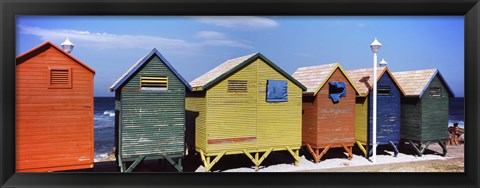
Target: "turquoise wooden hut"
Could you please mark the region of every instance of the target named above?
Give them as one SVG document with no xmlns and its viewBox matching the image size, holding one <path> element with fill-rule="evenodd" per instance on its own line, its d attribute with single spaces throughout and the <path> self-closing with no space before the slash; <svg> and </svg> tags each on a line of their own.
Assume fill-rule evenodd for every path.
<svg viewBox="0 0 480 188">
<path fill-rule="evenodd" d="M 406 95 L 401 100 L 401 143 L 408 142 L 414 147 L 419 156 L 422 156 L 424 151 L 428 148 L 429 144 L 437 142 L 443 149 L 443 157 L 447 152 L 444 142 L 448 139 L 448 114 L 449 98 L 454 96 L 454 94 L 443 77 L 437 69 L 430 69 L 426 70 L 421 70 L 398 72 L 394 72 L 393 75 L 396 79 Z"/>
<path fill-rule="evenodd" d="M 404 94 L 398 83 L 388 68 L 386 66 L 377 68 L 377 141 L 376 139 L 377 145 L 388 145 L 392 146 L 395 158 L 398 153 L 398 147 L 400 140 L 401 102 L 401 98 Z M 355 120 L 355 136 L 357 145 L 364 153 L 366 157 L 372 155 L 373 117 L 373 68 L 365 68 L 346 71 L 360 91 L 361 95 L 356 97 Z"/>
<path fill-rule="evenodd" d="M 110 87 L 110 91 L 115 92 L 116 132 L 116 137 L 117 159 L 122 172 L 128 172 L 133 170 L 142 160 L 149 159 L 167 159 L 178 171 L 182 171 L 182 166 L 181 162 L 185 149 L 185 100 L 186 92 L 191 90 L 190 85 L 156 49 L 154 49 L 138 61 Z M 127 162 L 134 162 L 127 168 Z"/>
</svg>

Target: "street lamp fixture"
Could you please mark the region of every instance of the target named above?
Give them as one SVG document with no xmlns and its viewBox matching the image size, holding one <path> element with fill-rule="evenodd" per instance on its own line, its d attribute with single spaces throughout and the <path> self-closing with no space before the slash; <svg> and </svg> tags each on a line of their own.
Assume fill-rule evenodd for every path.
<svg viewBox="0 0 480 188">
<path fill-rule="evenodd" d="M 61 45 L 63 50 L 68 53 L 69 53 L 73 50 L 74 46 L 74 44 L 67 38 Z"/>
<path fill-rule="evenodd" d="M 376 164 L 376 154 L 377 142 L 376 138 L 377 134 L 377 87 L 377 54 L 382 45 L 381 44 L 377 39 L 376 37 L 375 39 L 371 44 L 370 46 L 374 56 L 373 57 L 373 81 L 372 79 L 373 85 L 373 99 L 372 130 L 372 158 L 372 162 Z"/>
</svg>

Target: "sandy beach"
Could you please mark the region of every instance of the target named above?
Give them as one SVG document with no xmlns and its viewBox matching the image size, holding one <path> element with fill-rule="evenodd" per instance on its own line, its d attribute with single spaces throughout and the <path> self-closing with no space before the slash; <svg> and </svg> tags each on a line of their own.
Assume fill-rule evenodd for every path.
<svg viewBox="0 0 480 188">
<path fill-rule="evenodd" d="M 446 157 L 442 157 L 428 156 L 431 155 L 439 155 L 442 151 L 441 147 L 437 144 L 431 146 L 426 158 L 425 156 L 417 158 L 417 160 L 406 160 L 402 162 L 389 163 L 375 164 L 371 164 L 354 166 L 333 168 L 325 168 L 310 170 L 302 171 L 305 172 L 464 172 L 464 145 L 454 146 L 447 146 L 448 153 L 447 153 Z"/>
<path fill-rule="evenodd" d="M 397 157 L 393 157 L 393 152 L 389 146 L 379 146 L 375 165 L 368 159 L 365 158 L 360 151 L 354 149 L 354 157 L 349 161 L 345 152 L 339 149 L 333 149 L 325 155 L 321 162 L 317 163 L 313 163 L 309 153 L 303 150 L 300 154 L 300 162 L 298 166 L 294 166 L 292 157 L 287 152 L 275 152 L 265 159 L 257 172 L 464 172 L 464 145 L 452 146 L 447 146 L 448 154 L 444 157 L 441 156 L 442 150 L 438 144 L 431 144 L 422 157 L 417 156 L 412 147 L 406 144 L 400 151 Z M 256 172 L 253 164 L 245 155 L 232 155 L 230 156 L 224 156 L 212 169 L 213 172 Z M 160 160 L 149 160 L 141 163 L 133 172 L 177 172 L 168 162 Z M 189 156 L 184 159 L 184 172 L 206 172 L 198 156 Z M 94 169 L 88 170 L 95 172 L 120 172 L 114 161 L 102 161 L 104 162 L 96 162 Z M 114 160 L 114 158 L 109 159 Z"/>
<path fill-rule="evenodd" d="M 318 163 L 313 163 L 308 153 L 304 152 L 300 156 L 300 164 L 294 167 L 293 160 L 288 164 L 288 155 L 276 154 L 277 162 L 270 160 L 263 163 L 258 172 L 463 172 L 464 160 L 464 149 L 463 145 L 455 146 L 447 146 L 448 154 L 444 157 L 441 156 L 442 150 L 438 144 L 432 144 L 421 158 L 415 154 L 412 147 L 411 149 L 407 144 L 400 152 L 397 157 L 393 157 L 393 151 L 388 147 L 379 147 L 379 152 L 377 156 L 376 163 L 374 164 L 363 156 L 359 151 L 354 152 L 354 156 L 351 161 L 347 159 L 347 155 L 344 151 L 339 149 L 329 154 Z M 252 164 L 249 168 L 245 167 L 223 169 L 218 167 L 212 171 L 223 172 L 256 172 Z M 204 172 L 203 166 L 201 166 L 194 172 Z M 457 167 L 450 169 L 450 165 Z M 235 161 L 243 161 L 238 159 Z"/>
</svg>

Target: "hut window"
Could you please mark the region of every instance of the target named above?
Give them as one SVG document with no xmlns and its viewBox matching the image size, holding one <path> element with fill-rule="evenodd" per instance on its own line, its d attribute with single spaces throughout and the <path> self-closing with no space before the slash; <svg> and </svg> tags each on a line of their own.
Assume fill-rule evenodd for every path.
<svg viewBox="0 0 480 188">
<path fill-rule="evenodd" d="M 49 88 L 72 88 L 71 73 L 71 68 L 49 68 Z"/>
<path fill-rule="evenodd" d="M 429 89 L 429 95 L 432 96 L 441 96 L 440 88 L 438 87 L 433 87 Z"/>
<path fill-rule="evenodd" d="M 267 80 L 267 84 L 266 101 L 269 102 L 287 102 L 288 100 L 288 93 L 287 88 L 288 90 L 288 84 L 286 80 Z"/>
<path fill-rule="evenodd" d="M 228 80 L 228 89 L 227 87 L 228 92 L 246 92 L 247 90 L 248 83 L 247 80 Z"/>
<path fill-rule="evenodd" d="M 390 94 L 391 92 L 391 88 L 388 86 L 380 86 L 379 88 L 378 86 L 377 92 L 379 96 L 389 96 L 392 94 Z"/>
<path fill-rule="evenodd" d="M 340 99 L 341 98 L 346 96 L 346 83 L 344 82 L 329 82 L 329 98 L 331 98 L 334 103 L 338 103 Z"/>
<path fill-rule="evenodd" d="M 140 82 L 141 86 L 141 90 L 146 90 L 163 91 L 168 89 L 168 77 L 166 76 L 142 76 Z"/>
</svg>

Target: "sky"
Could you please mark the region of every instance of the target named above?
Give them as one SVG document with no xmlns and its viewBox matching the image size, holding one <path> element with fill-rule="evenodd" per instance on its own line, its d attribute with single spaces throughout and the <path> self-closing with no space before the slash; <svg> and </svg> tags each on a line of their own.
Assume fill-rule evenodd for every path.
<svg viewBox="0 0 480 188">
<path fill-rule="evenodd" d="M 71 54 L 97 71 L 94 80 L 94 96 L 115 96 L 107 89 L 138 60 L 155 48 L 166 58 L 187 81 L 191 81 L 226 61 L 238 57 L 259 52 L 288 73 L 292 75 L 296 68 L 333 63 L 340 63 L 345 70 L 373 67 L 373 53 L 369 46 L 376 37 L 382 45 L 378 54 L 378 63 L 384 58 L 388 63 L 388 68 L 393 72 L 437 68 L 446 80 L 456 97 L 464 97 L 464 16 L 268 16 L 264 17 L 254 16 L 121 16 L 16 16 L 16 56 L 21 54 L 48 40 L 59 46 L 67 37 L 75 46 Z"/>
</svg>

